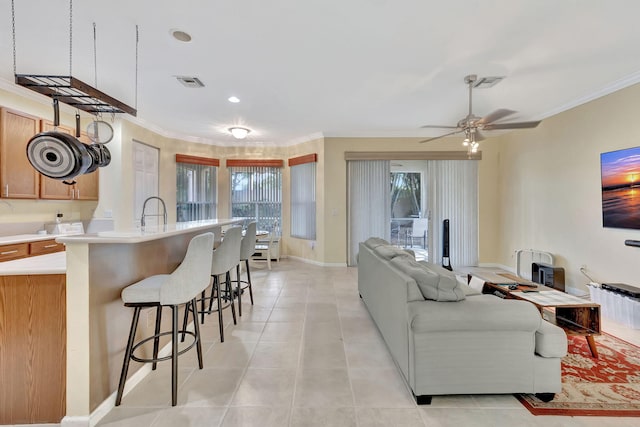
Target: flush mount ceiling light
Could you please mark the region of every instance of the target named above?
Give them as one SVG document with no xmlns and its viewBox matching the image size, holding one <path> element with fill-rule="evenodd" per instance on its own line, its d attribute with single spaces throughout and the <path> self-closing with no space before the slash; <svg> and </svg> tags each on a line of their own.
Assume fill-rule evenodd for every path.
<svg viewBox="0 0 640 427">
<path fill-rule="evenodd" d="M 171 31 L 170 29 L 170 33 L 174 39 L 178 40 L 178 41 L 187 43 L 191 41 L 192 37 L 187 33 L 181 30 L 176 29 L 172 29 Z"/>
<path fill-rule="evenodd" d="M 240 99 L 239 98 L 235 96 L 232 96 L 228 98 L 228 101 L 232 103 L 239 103 L 240 101 Z"/>
<path fill-rule="evenodd" d="M 232 127 L 228 129 L 231 134 L 237 139 L 245 139 L 250 132 L 250 129 L 249 129 L 242 127 Z"/>
</svg>

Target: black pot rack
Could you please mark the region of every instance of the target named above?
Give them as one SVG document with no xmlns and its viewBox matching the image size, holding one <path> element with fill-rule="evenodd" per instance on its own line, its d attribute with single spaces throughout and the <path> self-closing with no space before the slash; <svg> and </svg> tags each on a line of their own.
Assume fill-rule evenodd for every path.
<svg viewBox="0 0 640 427">
<path fill-rule="evenodd" d="M 136 117 L 137 110 L 87 84 L 72 76 L 46 75 L 15 74 L 15 83 L 39 93 L 58 100 L 77 109 L 85 111 L 92 114 L 111 113 L 126 113 Z"/>
</svg>

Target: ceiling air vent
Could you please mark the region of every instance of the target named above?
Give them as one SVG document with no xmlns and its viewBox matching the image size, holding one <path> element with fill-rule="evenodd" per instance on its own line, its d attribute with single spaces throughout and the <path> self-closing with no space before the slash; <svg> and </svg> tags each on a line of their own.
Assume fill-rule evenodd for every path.
<svg viewBox="0 0 640 427">
<path fill-rule="evenodd" d="M 176 76 L 177 80 L 183 85 L 186 87 L 191 88 L 199 88 L 204 87 L 204 85 L 197 77 L 181 76 Z"/>
<path fill-rule="evenodd" d="M 474 83 L 474 87 L 480 89 L 493 87 L 505 78 L 504 76 L 490 76 L 486 77 L 481 77 Z"/>
</svg>

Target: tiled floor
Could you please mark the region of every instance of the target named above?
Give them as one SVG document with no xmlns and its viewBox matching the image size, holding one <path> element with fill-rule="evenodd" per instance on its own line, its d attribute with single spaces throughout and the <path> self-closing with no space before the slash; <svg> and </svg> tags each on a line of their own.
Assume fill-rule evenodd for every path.
<svg viewBox="0 0 640 427">
<path fill-rule="evenodd" d="M 511 395 L 473 395 L 434 397 L 432 405 L 418 407 L 398 372 L 377 330 L 358 295 L 356 268 L 324 268 L 282 259 L 270 272 L 258 265 L 253 271 L 255 306 L 248 305 L 248 294 L 243 300 L 243 316 L 235 327 L 231 322 L 230 313 L 225 312 L 225 343 L 219 343 L 217 319 L 214 315 L 207 318 L 203 330 L 205 370 L 198 370 L 194 351 L 180 358 L 179 406 L 170 407 L 170 366 L 163 366 L 148 376 L 125 397 L 121 406 L 114 409 L 98 423 L 102 427 L 185 426 L 251 426 L 270 427 L 293 426 L 544 426 L 636 426 L 640 421 L 636 418 L 621 418 L 533 416 Z M 640 344 L 640 333 L 605 321 L 604 326 L 620 337 Z"/>
</svg>

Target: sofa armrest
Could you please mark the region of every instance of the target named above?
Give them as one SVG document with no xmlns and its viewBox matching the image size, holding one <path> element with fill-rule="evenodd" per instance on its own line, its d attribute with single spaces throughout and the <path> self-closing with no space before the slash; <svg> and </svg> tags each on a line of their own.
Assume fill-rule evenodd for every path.
<svg viewBox="0 0 640 427">
<path fill-rule="evenodd" d="M 543 357 L 564 357 L 567 353 L 567 339 L 566 334 L 563 329 L 546 321 L 543 320 L 536 332 L 535 349 L 535 353 Z"/>
<path fill-rule="evenodd" d="M 527 301 L 511 300 L 504 300 L 491 295 L 477 295 L 458 302 L 441 302 L 428 300 L 419 302 L 412 302 L 408 304 L 408 319 L 413 333 L 428 332 L 461 331 L 483 331 L 490 330 L 503 331 L 514 330 L 535 332 L 539 327 L 542 320 L 540 314 L 533 304 Z"/>
</svg>

